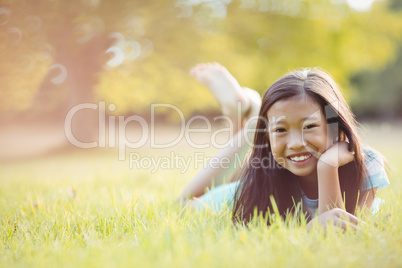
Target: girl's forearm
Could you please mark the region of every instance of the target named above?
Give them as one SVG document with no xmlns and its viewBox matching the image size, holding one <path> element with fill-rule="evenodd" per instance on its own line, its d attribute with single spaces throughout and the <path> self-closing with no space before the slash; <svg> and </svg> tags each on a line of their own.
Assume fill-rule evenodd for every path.
<svg viewBox="0 0 402 268">
<path fill-rule="evenodd" d="M 325 163 L 320 163 L 317 168 L 318 176 L 319 200 L 318 213 L 319 215 L 325 212 L 334 208 L 339 208 L 344 209 L 344 204 L 341 193 L 339 181 L 338 168 Z"/>
</svg>

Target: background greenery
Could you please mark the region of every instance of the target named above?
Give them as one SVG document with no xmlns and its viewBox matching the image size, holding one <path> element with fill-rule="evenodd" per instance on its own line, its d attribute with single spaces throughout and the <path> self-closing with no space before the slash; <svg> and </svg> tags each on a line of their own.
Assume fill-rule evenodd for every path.
<svg viewBox="0 0 402 268">
<path fill-rule="evenodd" d="M 362 12 L 350 8 L 346 1 L 322 0 L 288 0 L 284 1 L 270 0 L 196 0 L 137 1 L 77 0 L 72 1 L 50 0 L 29 1 L 25 0 L 3 0 L 0 5 L 1 55 L 0 71 L 2 75 L 0 93 L 1 109 L 5 111 L 40 111 L 44 113 L 60 113 L 63 118 L 67 110 L 78 103 L 100 100 L 116 104 L 115 114 L 148 113 L 150 103 L 161 102 L 178 105 L 187 116 L 196 111 L 206 112 L 218 108 L 210 94 L 188 75 L 189 68 L 199 62 L 217 61 L 228 67 L 241 84 L 256 89 L 263 93 L 270 84 L 287 71 L 298 67 L 320 66 L 329 71 L 342 86 L 345 93 L 359 114 L 372 113 L 387 115 L 399 115 L 401 103 L 400 52 L 402 33 L 402 13 L 399 1 L 375 1 L 369 10 Z M 383 112 L 373 108 L 379 101 L 379 108 L 387 111 Z M 64 69 L 66 78 L 57 79 Z"/>
<path fill-rule="evenodd" d="M 160 169 L 152 175 L 151 169 L 139 170 L 129 168 L 129 161 L 117 161 L 116 152 L 104 150 L 82 152 L 78 151 L 0 165 L 0 267 L 203 267 L 401 267 L 402 242 L 401 227 L 402 204 L 401 185 L 401 143 L 392 142 L 402 135 L 402 129 L 397 129 L 391 134 L 387 129 L 368 125 L 365 134 L 366 140 L 386 156 L 394 172 L 390 175 L 391 186 L 377 193 L 386 202 L 378 215 L 364 217 L 367 224 L 361 226 L 361 230 L 342 232 L 332 226 L 325 235 L 319 227 L 307 232 L 304 225 L 285 224 L 277 221 L 270 229 L 259 221 L 254 222 L 250 228 L 233 228 L 228 210 L 218 215 L 212 212 L 197 212 L 177 207 L 173 202 L 183 187 L 196 172 L 194 167 L 183 174 L 177 169 Z M 150 150 L 143 148 L 136 151 L 145 156 L 169 156 L 171 150 Z M 171 148 L 176 153 L 185 157 L 194 156 L 195 150 L 187 146 Z M 211 149 L 204 152 L 210 156 L 216 151 Z"/>
<path fill-rule="evenodd" d="M 363 135 L 368 143 L 386 156 L 393 171 L 389 176 L 392 186 L 378 193 L 386 202 L 379 215 L 365 217 L 366 224 L 357 231 L 342 232 L 331 227 L 326 234 L 318 228 L 307 233 L 304 224 L 276 222 L 270 229 L 257 221 L 248 229 L 233 227 L 228 213 L 197 212 L 175 206 L 174 201 L 181 189 L 196 172 L 195 166 L 183 173 L 177 168 L 161 169 L 154 173 L 147 169 L 130 169 L 128 160 L 119 162 L 116 150 L 81 150 L 72 148 L 45 156 L 37 155 L 66 142 L 63 125 L 67 111 L 78 103 L 103 101 L 117 105 L 113 115 L 148 114 L 151 103 L 168 103 L 176 105 L 189 117 L 195 113 L 219 113 L 219 107 L 209 92 L 188 75 L 189 68 L 199 62 L 217 61 L 228 67 L 241 84 L 262 92 L 279 76 L 291 69 L 309 66 L 320 66 L 330 72 L 341 85 L 354 110 L 361 118 L 398 119 L 402 114 L 401 75 L 402 1 L 375 1 L 367 11 L 353 10 L 344 0 L 232 0 L 168 0 L 164 1 L 82 0 L 0 0 L 0 263 L 0 267 L 107 267 L 130 266 L 148 267 L 185 266 L 222 266 L 373 267 L 401 267 L 402 244 L 401 227 L 401 128 L 396 121 L 367 124 Z M 167 150 L 155 150 L 145 146 L 135 151 L 143 156 L 168 156 L 172 153 L 192 158 L 197 151 L 187 144 L 181 143 Z M 93 132 L 93 115 L 82 113 L 75 119 L 82 136 Z M 158 137 L 167 138 L 178 131 L 158 124 Z M 208 157 L 216 153 L 216 147 L 203 151 Z"/>
</svg>

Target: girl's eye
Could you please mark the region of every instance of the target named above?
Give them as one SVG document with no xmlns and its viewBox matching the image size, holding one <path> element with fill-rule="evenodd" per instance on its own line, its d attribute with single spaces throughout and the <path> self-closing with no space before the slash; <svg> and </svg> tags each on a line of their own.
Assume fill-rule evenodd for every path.
<svg viewBox="0 0 402 268">
<path fill-rule="evenodd" d="M 304 129 L 311 129 L 315 127 L 316 127 L 318 126 L 314 124 L 310 124 L 306 126 L 305 125 Z"/>
<path fill-rule="evenodd" d="M 276 128 L 278 129 L 274 129 L 273 132 L 278 133 L 282 133 L 286 132 L 286 129 L 282 128 Z"/>
</svg>

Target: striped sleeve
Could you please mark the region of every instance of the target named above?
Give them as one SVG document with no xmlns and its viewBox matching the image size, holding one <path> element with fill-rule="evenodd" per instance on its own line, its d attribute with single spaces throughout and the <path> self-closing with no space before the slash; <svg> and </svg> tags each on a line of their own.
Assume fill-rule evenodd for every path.
<svg viewBox="0 0 402 268">
<path fill-rule="evenodd" d="M 362 189 L 360 190 L 365 191 L 377 187 L 377 191 L 387 187 L 391 184 L 390 183 L 385 169 L 383 157 L 380 154 L 376 153 L 372 150 L 368 149 L 364 149 L 365 158 L 365 162 L 367 170 L 367 175 L 363 182 Z"/>
</svg>

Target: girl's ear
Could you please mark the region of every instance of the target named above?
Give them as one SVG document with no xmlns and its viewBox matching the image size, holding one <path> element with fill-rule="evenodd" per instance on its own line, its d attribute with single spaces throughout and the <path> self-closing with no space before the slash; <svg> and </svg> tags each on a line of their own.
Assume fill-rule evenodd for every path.
<svg viewBox="0 0 402 268">
<path fill-rule="evenodd" d="M 343 130 L 339 130 L 339 141 L 345 141 L 349 142 L 347 136 Z"/>
</svg>

